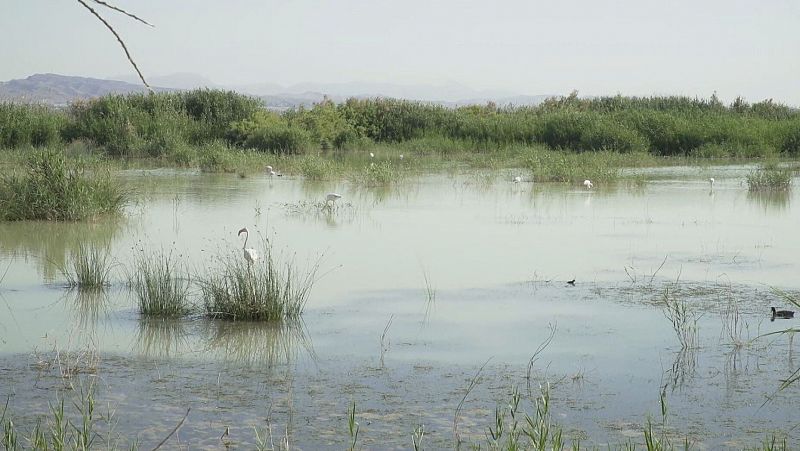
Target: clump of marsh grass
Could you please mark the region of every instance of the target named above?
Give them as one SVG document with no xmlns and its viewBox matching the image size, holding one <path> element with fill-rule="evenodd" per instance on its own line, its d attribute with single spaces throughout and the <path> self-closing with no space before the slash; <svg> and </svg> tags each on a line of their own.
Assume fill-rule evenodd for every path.
<svg viewBox="0 0 800 451">
<path fill-rule="evenodd" d="M 128 275 L 129 285 L 137 299 L 140 313 L 147 316 L 178 317 L 186 315 L 190 310 L 188 295 L 190 284 L 189 278 L 182 269 L 176 257 L 171 253 L 161 253 L 154 255 L 141 255 L 135 260 L 132 273 Z"/>
<path fill-rule="evenodd" d="M 670 322 L 679 340 L 682 349 L 692 349 L 698 347 L 698 336 L 697 315 L 689 309 L 685 299 L 677 299 L 673 294 L 669 286 L 664 289 L 663 295 L 664 309 L 663 313 Z"/>
<path fill-rule="evenodd" d="M 61 271 L 67 281 L 68 287 L 83 290 L 96 290 L 105 288 L 109 285 L 110 273 L 112 266 L 111 259 L 108 251 L 95 247 L 90 247 L 84 244 L 80 244 L 77 249 L 71 256 L 68 268 L 62 266 Z"/>
<path fill-rule="evenodd" d="M 356 449 L 360 427 L 359 423 L 355 420 L 356 408 L 356 404 L 354 400 L 351 409 L 349 410 L 348 419 L 348 430 L 350 437 L 350 445 L 348 449 L 352 451 Z"/>
<path fill-rule="evenodd" d="M 28 432 L 19 428 L 12 420 L 7 403 L 0 420 L 3 425 L 2 444 L 6 450 L 29 449 L 21 444 L 27 442 L 31 449 L 38 450 L 89 450 L 100 444 L 106 445 L 108 449 L 118 449 L 116 445 L 118 438 L 111 435 L 113 427 L 113 412 L 104 415 L 97 412 L 95 397 L 95 382 L 91 381 L 81 381 L 72 401 L 73 411 L 68 411 L 63 397 L 59 397 L 56 401 L 49 404 L 49 411 L 43 418 L 39 416 L 34 427 Z M 105 423 L 109 426 L 109 434 L 105 437 L 101 432 L 99 426 Z"/>
<path fill-rule="evenodd" d="M 609 182 L 618 180 L 621 176 L 621 169 L 632 156 L 609 151 L 574 153 L 561 150 L 550 150 L 543 146 L 533 146 L 528 149 L 523 166 L 529 170 L 534 180 L 541 182 L 576 182 L 588 179 L 595 181 Z"/>
<path fill-rule="evenodd" d="M 489 449 L 506 450 L 528 449 L 543 450 L 547 449 L 560 450 L 566 447 L 561 427 L 554 423 L 551 416 L 550 391 L 549 385 L 541 386 L 541 392 L 533 401 L 533 413 L 527 413 L 521 404 L 522 397 L 517 389 L 512 390 L 510 403 L 502 407 L 498 405 L 495 410 L 494 427 L 490 426 L 486 435 Z M 580 449 L 579 441 L 575 441 L 571 449 Z"/>
<path fill-rule="evenodd" d="M 68 163 L 63 154 L 56 151 L 41 151 L 32 155 L 27 162 L 27 171 L 22 174 L 13 173 L 0 179 L 0 220 L 58 220 L 71 221 L 82 220 L 105 214 L 120 213 L 127 200 L 126 196 L 120 184 L 112 180 L 109 173 L 88 175 L 84 167 Z"/>
<path fill-rule="evenodd" d="M 776 163 L 768 163 L 757 169 L 752 171 L 747 175 L 746 179 L 749 191 L 784 191 L 790 188 L 793 174 L 791 169 L 778 166 Z"/>
<path fill-rule="evenodd" d="M 319 259 L 306 273 L 300 273 L 293 258 L 283 263 L 276 255 L 270 242 L 266 240 L 262 254 L 264 258 L 250 264 L 239 255 L 227 255 L 219 259 L 220 267 L 200 281 L 206 314 L 215 318 L 234 320 L 265 321 L 281 321 L 299 318 L 313 286 L 319 265 Z"/>
<path fill-rule="evenodd" d="M 390 160 L 379 162 L 372 162 L 367 166 L 350 174 L 350 180 L 354 183 L 366 186 L 385 186 L 402 180 L 404 173 Z"/>
</svg>

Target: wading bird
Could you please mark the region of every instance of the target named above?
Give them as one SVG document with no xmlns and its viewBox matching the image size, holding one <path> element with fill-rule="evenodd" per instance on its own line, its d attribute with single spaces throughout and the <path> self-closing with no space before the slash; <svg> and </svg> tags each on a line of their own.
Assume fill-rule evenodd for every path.
<svg viewBox="0 0 800 451">
<path fill-rule="evenodd" d="M 566 282 L 566 283 L 572 286 L 575 286 L 575 283 L 576 279 L 573 279 Z"/>
<path fill-rule="evenodd" d="M 404 159 L 404 155 L 402 154 L 400 154 L 399 157 L 400 160 L 403 160 Z"/>
<path fill-rule="evenodd" d="M 715 180 L 712 176 L 711 178 L 709 178 L 710 187 L 712 190 L 715 182 Z"/>
<path fill-rule="evenodd" d="M 258 259 L 258 255 L 256 250 L 252 248 L 246 248 L 246 244 L 248 240 L 249 236 L 249 232 L 246 227 L 239 230 L 238 235 L 239 237 L 243 232 L 246 237 L 243 246 L 243 254 L 245 259 L 249 264 L 253 264 Z"/>
<path fill-rule="evenodd" d="M 374 156 L 374 153 L 370 152 L 370 154 L 369 152 L 370 158 L 374 158 L 375 154 Z"/>
<path fill-rule="evenodd" d="M 775 307 L 771 307 L 772 315 L 771 321 L 773 321 L 777 318 L 784 319 L 789 319 L 794 317 L 794 313 L 793 311 L 785 310 L 776 310 L 776 308 Z"/>
<path fill-rule="evenodd" d="M 586 179 L 588 180 L 584 180 L 583 184 L 586 188 L 591 189 L 593 188 L 593 184 L 590 180 Z"/>
<path fill-rule="evenodd" d="M 326 205 L 330 203 L 331 204 L 336 203 L 334 202 L 342 197 L 340 194 L 334 193 L 328 193 L 326 196 Z"/>
<path fill-rule="evenodd" d="M 513 180 L 513 182 L 518 183 L 522 181 L 522 178 L 519 176 L 515 176 Z"/>
</svg>

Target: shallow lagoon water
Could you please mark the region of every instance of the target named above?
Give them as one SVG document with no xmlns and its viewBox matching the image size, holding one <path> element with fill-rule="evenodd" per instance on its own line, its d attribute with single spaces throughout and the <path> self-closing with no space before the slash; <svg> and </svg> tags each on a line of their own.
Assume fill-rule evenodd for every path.
<svg viewBox="0 0 800 451">
<path fill-rule="evenodd" d="M 218 446 L 226 425 L 234 441 L 246 447 L 253 439 L 252 427 L 269 419 L 276 437 L 288 432 L 292 448 L 345 447 L 347 408 L 355 400 L 363 446 L 408 448 L 414 428 L 425 423 L 427 447 L 452 447 L 454 411 L 470 380 L 488 359 L 477 386 L 467 399 L 458 430 L 478 442 L 492 423 L 496 403 L 507 404 L 514 386 L 526 393 L 528 360 L 555 327 L 554 340 L 537 358 L 531 383 L 533 397 L 539 384 L 551 383 L 554 420 L 565 428 L 566 438 L 598 445 L 642 439 L 641 429 L 649 413 L 660 420 L 659 396 L 664 391 L 670 408 L 669 427 L 679 442 L 687 435 L 700 449 L 754 445 L 778 430 L 796 444 L 795 386 L 761 406 L 797 367 L 789 335 L 769 336 L 737 349 L 723 328 L 726 309 L 735 304 L 741 313 L 742 339 L 795 325 L 790 321 L 769 322 L 769 305 L 787 306 L 770 287 L 797 293 L 796 264 L 800 241 L 792 238 L 800 219 L 795 192 L 770 196 L 750 194 L 742 183 L 747 168 L 730 167 L 661 171 L 643 186 L 595 184 L 595 190 L 559 184 L 513 183 L 479 174 L 431 175 L 376 189 L 343 182 L 312 183 L 290 178 L 216 176 L 176 171 L 133 171 L 120 174 L 136 196 L 125 219 L 87 224 L 0 224 L 0 271 L 8 271 L 0 287 L 0 349 L 3 369 L 0 397 L 13 394 L 10 405 L 15 412 L 43 413 L 62 379 L 35 363 L 55 350 L 98 350 L 99 397 L 117 406 L 118 434 L 138 437 L 145 447 L 159 442 L 191 406 L 179 439 L 195 447 Z M 268 238 L 303 267 L 322 257 L 322 276 L 314 287 L 301 326 L 284 329 L 244 323 L 235 325 L 198 319 L 165 323 L 140 320 L 123 282 L 126 267 L 141 249 L 174 251 L 193 269 L 203 271 L 218 254 L 241 251 L 236 231 L 245 225 L 252 231 L 249 246 Z M 90 297 L 65 290 L 58 268 L 81 242 L 107 247 L 116 261 L 114 284 L 104 295 Z M 699 348 L 683 351 L 662 309 L 663 293 L 668 286 L 699 315 Z M 344 195 L 333 214 L 325 214 L 313 206 L 332 190 Z M 433 302 L 426 296 L 426 275 L 436 294 Z M 380 338 L 389 320 L 382 362 Z M 707 180 L 710 173 L 717 181 L 712 191 Z"/>
</svg>

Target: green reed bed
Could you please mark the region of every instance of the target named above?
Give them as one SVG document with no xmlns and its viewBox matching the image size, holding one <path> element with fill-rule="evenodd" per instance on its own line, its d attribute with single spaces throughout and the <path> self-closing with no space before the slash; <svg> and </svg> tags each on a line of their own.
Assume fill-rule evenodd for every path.
<svg viewBox="0 0 800 451">
<path fill-rule="evenodd" d="M 128 276 L 128 282 L 137 300 L 140 313 L 145 316 L 174 317 L 184 316 L 190 312 L 189 294 L 190 278 L 177 259 L 172 253 L 162 253 L 151 255 L 141 255 L 135 259 L 131 272 Z"/>
<path fill-rule="evenodd" d="M 279 114 L 265 110 L 261 100 L 232 92 L 205 90 L 151 94 L 111 95 L 88 101 L 75 102 L 67 111 L 56 111 L 43 106 L 0 104 L 0 148 L 64 145 L 79 140 L 91 142 L 108 155 L 123 158 L 157 158 L 185 167 L 198 157 L 191 148 L 221 140 L 235 149 L 250 149 L 269 155 L 301 155 L 327 152 L 378 149 L 386 145 L 421 154 L 433 151 L 445 154 L 478 152 L 502 147 L 538 145 L 575 152 L 617 151 L 622 153 L 643 152 L 664 156 L 759 157 L 777 155 L 800 156 L 800 111 L 768 100 L 751 104 L 739 99 L 727 106 L 716 98 L 660 97 L 601 97 L 583 100 L 576 94 L 553 97 L 536 106 L 501 106 L 491 103 L 451 108 L 429 103 L 381 98 L 348 100 L 339 104 L 326 99 L 308 108 L 298 107 Z"/>
<path fill-rule="evenodd" d="M 62 267 L 61 270 L 66 280 L 69 287 L 83 290 L 90 289 L 102 289 L 106 287 L 110 284 L 110 275 L 113 264 L 108 250 L 90 246 L 84 244 L 80 244 L 75 252 L 72 253 L 67 267 Z"/>
<path fill-rule="evenodd" d="M 242 321 L 280 321 L 300 318 L 314 282 L 319 265 L 317 261 L 307 272 L 301 273 L 293 259 L 283 262 L 279 256 L 275 255 L 272 244 L 266 241 L 256 262 L 250 263 L 239 254 L 220 257 L 218 268 L 199 281 L 206 313 L 209 317 Z"/>
<path fill-rule="evenodd" d="M 784 191 L 790 188 L 793 175 L 793 170 L 780 166 L 775 163 L 768 163 L 757 169 L 752 171 L 748 174 L 746 179 L 749 191 Z"/>
<path fill-rule="evenodd" d="M 82 166 L 68 162 L 62 153 L 55 151 L 37 151 L 28 160 L 24 172 L 20 174 L 15 171 L 0 178 L 0 220 L 59 220 L 72 221 L 89 219 L 100 215 L 120 213 L 125 205 L 127 197 L 120 184 L 113 180 L 108 172 L 90 174 Z"/>
</svg>

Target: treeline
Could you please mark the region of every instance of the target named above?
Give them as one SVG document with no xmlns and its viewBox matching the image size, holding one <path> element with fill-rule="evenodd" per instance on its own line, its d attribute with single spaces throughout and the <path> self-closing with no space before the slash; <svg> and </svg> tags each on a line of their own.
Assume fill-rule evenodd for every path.
<svg viewBox="0 0 800 451">
<path fill-rule="evenodd" d="M 91 143 L 113 156 L 165 156 L 188 146 L 224 142 L 227 146 L 279 153 L 301 153 L 320 150 L 366 148 L 375 143 L 396 143 L 419 139 L 430 144 L 432 152 L 440 142 L 467 150 L 499 148 L 510 145 L 544 144 L 552 148 L 578 152 L 604 150 L 624 152 L 645 151 L 660 155 L 728 156 L 799 155 L 800 151 L 800 111 L 768 100 L 751 104 L 739 99 L 726 106 L 714 96 L 708 99 L 681 97 L 608 97 L 581 99 L 574 93 L 567 97 L 549 99 L 537 107 L 502 107 L 495 104 L 450 108 L 419 102 L 388 99 L 351 99 L 339 105 L 327 100 L 309 108 L 295 109 L 279 114 L 265 110 L 260 100 L 232 92 L 212 90 L 197 90 L 175 93 L 113 95 L 74 104 L 64 111 L 37 105 L 0 104 L 0 148 L 56 146 L 79 140 Z"/>
</svg>

